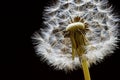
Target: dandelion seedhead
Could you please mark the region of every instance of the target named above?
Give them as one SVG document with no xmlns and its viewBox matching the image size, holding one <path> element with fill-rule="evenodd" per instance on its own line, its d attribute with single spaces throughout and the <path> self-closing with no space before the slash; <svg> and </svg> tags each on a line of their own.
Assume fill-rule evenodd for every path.
<svg viewBox="0 0 120 80">
<path fill-rule="evenodd" d="M 118 35 L 118 24 L 119 20 L 118 17 L 113 14 L 113 11 L 111 6 L 109 5 L 107 0 L 54 0 L 55 2 L 50 6 L 45 8 L 44 15 L 43 13 L 44 25 L 48 27 L 46 27 L 42 29 L 41 28 L 39 32 L 35 32 L 34 36 L 32 36 L 32 37 L 37 45 L 35 48 L 38 55 L 42 56 L 42 60 L 47 62 L 50 65 L 55 67 L 55 69 L 66 70 L 64 71 L 73 70 L 78 68 L 82 65 L 87 65 L 96 64 L 96 62 L 100 62 L 104 57 L 105 56 L 110 54 L 114 52 L 112 51 L 117 47 Z"/>
</svg>

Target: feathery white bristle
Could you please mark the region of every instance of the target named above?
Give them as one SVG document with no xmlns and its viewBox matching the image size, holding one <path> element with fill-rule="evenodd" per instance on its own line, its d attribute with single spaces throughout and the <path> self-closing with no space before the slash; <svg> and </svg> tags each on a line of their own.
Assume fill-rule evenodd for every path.
<svg viewBox="0 0 120 80">
<path fill-rule="evenodd" d="M 78 57 L 75 57 L 75 60 L 72 60 L 71 53 L 72 52 L 71 47 L 70 40 L 64 38 L 62 31 L 65 30 L 68 25 L 70 20 L 75 17 L 78 16 L 81 18 L 85 19 L 85 22 L 89 24 L 88 27 L 90 30 L 90 32 L 86 33 L 86 37 L 87 37 L 91 45 L 87 46 L 87 52 L 86 56 L 88 60 L 89 64 L 100 62 L 103 58 L 111 53 L 113 53 L 113 50 L 116 48 L 117 44 L 116 44 L 118 40 L 117 35 L 118 37 L 118 25 L 115 24 L 117 24 L 119 20 L 112 12 L 112 8 L 108 5 L 108 1 L 106 0 L 58 0 L 57 3 L 51 6 L 46 8 L 44 13 L 43 15 L 45 20 L 44 23 L 48 28 L 49 29 L 45 29 L 41 30 L 41 35 L 36 32 L 33 37 L 33 39 L 37 40 L 38 45 L 36 47 L 36 51 L 38 55 L 42 55 L 43 59 L 48 61 L 46 62 L 57 69 L 71 70 L 75 69 L 81 65 Z M 67 50 L 65 51 L 64 52 L 64 47 Z M 95 49 L 92 49 L 92 47 L 95 47 Z M 66 40 L 67 40 L 66 45 L 65 42 Z"/>
</svg>

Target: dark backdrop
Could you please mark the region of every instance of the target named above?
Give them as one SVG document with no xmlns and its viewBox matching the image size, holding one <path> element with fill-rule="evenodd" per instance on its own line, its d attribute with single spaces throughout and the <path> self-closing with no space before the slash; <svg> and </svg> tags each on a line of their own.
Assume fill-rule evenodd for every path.
<svg viewBox="0 0 120 80">
<path fill-rule="evenodd" d="M 1 53 L 4 54 L 1 61 L 1 71 L 2 75 L 1 76 L 6 80 L 6 78 L 11 78 L 17 80 L 21 79 L 24 80 L 24 79 L 29 80 L 27 79 L 36 80 L 84 80 L 82 70 L 80 69 L 66 74 L 64 71 L 57 71 L 52 68 L 54 67 L 49 67 L 46 63 L 40 62 L 40 58 L 36 55 L 32 44 L 31 37 L 32 34 L 41 27 L 42 21 L 42 13 L 45 6 L 47 5 L 48 1 L 49 0 L 31 0 L 27 1 L 26 0 L 22 1 L 4 1 L 3 3 L 2 10 L 3 14 L 0 16 L 3 17 L 2 21 L 4 21 L 4 25 L 3 27 L 5 28 L 3 32 L 1 28 L 2 35 L 3 34 L 5 35 L 2 38 L 3 41 L 8 44 L 3 44 L 5 47 L 4 52 Z M 99 65 L 93 65 L 90 69 L 91 76 L 92 80 L 120 80 L 120 53 L 120 49 L 116 49 L 118 50 L 115 50 L 114 54 L 109 57 L 106 57 L 103 62 L 98 64 Z M 110 0 L 110 3 L 114 5 L 113 6 L 118 14 L 120 14 L 120 4 L 119 0 Z"/>
</svg>

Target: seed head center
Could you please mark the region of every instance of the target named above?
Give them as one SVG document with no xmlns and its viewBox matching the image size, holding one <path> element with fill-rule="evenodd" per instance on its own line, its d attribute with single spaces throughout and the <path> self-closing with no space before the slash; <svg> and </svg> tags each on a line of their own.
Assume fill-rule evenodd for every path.
<svg viewBox="0 0 120 80">
<path fill-rule="evenodd" d="M 80 22 L 77 22 L 69 24 L 66 28 L 66 31 L 74 31 L 78 29 L 83 30 L 85 29 L 85 27 L 84 23 Z"/>
</svg>

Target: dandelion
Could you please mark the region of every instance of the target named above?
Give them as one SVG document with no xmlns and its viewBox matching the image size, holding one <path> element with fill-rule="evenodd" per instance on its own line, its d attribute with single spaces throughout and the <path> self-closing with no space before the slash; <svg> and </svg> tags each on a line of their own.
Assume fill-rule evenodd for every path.
<svg viewBox="0 0 120 80">
<path fill-rule="evenodd" d="M 109 5 L 107 0 L 56 0 L 50 7 L 46 7 L 44 13 L 44 26 L 48 26 L 43 29 L 40 29 L 40 31 L 35 33 L 32 37 L 37 45 L 36 46 L 35 48 L 38 55 L 42 56 L 42 60 L 47 62 L 50 66 L 54 66 L 55 69 L 66 70 L 64 71 L 72 70 L 76 69 L 80 67 L 83 69 L 85 80 L 90 80 L 89 68 L 91 65 L 101 61 L 106 56 L 114 52 L 112 51 L 117 47 L 118 37 L 118 24 L 119 20 L 118 17 L 113 14 L 112 7 Z"/>
</svg>

